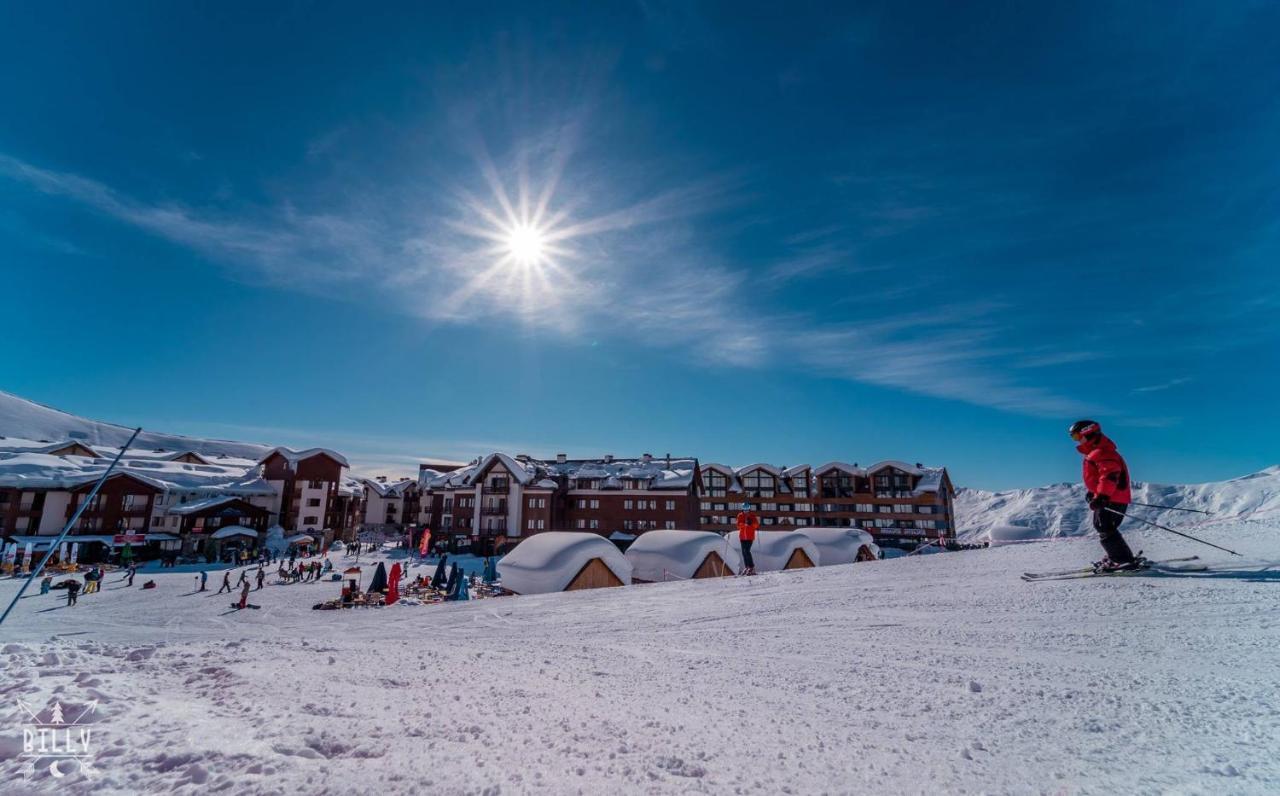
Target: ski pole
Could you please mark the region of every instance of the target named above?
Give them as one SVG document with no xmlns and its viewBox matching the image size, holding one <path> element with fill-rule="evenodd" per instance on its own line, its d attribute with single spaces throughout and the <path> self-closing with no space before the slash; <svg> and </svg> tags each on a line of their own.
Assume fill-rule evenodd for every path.
<svg viewBox="0 0 1280 796">
<path fill-rule="evenodd" d="M 1242 554 L 1206 541 L 1190 535 L 1139 517 L 1132 517 L 1132 518 L 1144 523 L 1206 545 L 1232 554 L 1238 556 L 1242 556 Z M 1106 506 L 1106 510 L 1123 517 L 1128 516 L 1124 513 Z"/>
<path fill-rule="evenodd" d="M 1155 508 L 1170 510 L 1199 513 L 1212 516 L 1210 512 L 1194 509 L 1174 506 L 1170 506 L 1137 502 L 1131 502 L 1130 505 L 1134 505 Z"/>
</svg>

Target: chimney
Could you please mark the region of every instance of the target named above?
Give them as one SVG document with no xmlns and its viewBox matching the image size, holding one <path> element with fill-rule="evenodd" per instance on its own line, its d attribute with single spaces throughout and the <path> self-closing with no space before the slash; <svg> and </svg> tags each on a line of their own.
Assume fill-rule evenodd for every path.
<svg viewBox="0 0 1280 796">
<path fill-rule="evenodd" d="M 556 453 L 556 463 L 563 464 L 567 462 L 567 454 L 563 453 Z"/>
<path fill-rule="evenodd" d="M 917 469 L 922 469 L 923 467 L 922 463 L 918 462 L 914 464 Z"/>
<path fill-rule="evenodd" d="M 614 458 L 612 454 L 605 454 L 602 460 L 606 463 L 612 463 Z"/>
<path fill-rule="evenodd" d="M 644 453 L 642 457 L 643 462 L 647 464 L 652 462 L 653 456 L 649 453 Z"/>
<path fill-rule="evenodd" d="M 668 468 L 669 469 L 671 465 L 671 455 L 668 451 L 665 455 L 666 464 Z"/>
</svg>

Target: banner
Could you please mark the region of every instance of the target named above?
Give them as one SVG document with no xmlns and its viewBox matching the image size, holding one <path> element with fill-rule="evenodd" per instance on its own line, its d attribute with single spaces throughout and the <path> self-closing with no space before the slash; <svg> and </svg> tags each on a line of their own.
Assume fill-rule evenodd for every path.
<svg viewBox="0 0 1280 796">
<path fill-rule="evenodd" d="M 70 556 L 67 563 L 75 564 L 77 560 L 80 543 L 76 542 L 71 544 L 70 552 Z"/>
<path fill-rule="evenodd" d="M 64 565 L 68 562 L 68 543 L 64 540 L 59 547 L 59 559 L 58 557 L 59 564 Z"/>
<path fill-rule="evenodd" d="M 428 554 L 431 537 L 431 533 L 428 528 L 424 528 L 422 534 L 419 549 L 419 555 L 425 558 Z"/>
<path fill-rule="evenodd" d="M 24 549 L 23 572 L 25 575 L 30 573 L 33 563 L 33 558 L 34 550 L 32 542 L 27 542 Z"/>
</svg>

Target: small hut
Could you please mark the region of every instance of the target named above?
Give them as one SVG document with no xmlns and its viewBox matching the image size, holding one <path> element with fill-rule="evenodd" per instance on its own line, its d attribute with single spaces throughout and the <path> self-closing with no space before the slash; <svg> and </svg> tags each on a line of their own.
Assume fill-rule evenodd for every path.
<svg viewBox="0 0 1280 796">
<path fill-rule="evenodd" d="M 818 549 L 818 565 L 825 566 L 854 563 L 878 558 L 878 547 L 869 533 L 860 529 L 848 527 L 808 527 L 794 532 L 810 539 Z"/>
<path fill-rule="evenodd" d="M 517 594 L 532 594 L 630 585 L 633 566 L 616 546 L 603 537 L 592 533 L 544 532 L 525 539 L 498 563 L 497 568 L 504 588 Z"/>
<path fill-rule="evenodd" d="M 820 559 L 818 548 L 810 538 L 798 532 L 766 531 L 758 531 L 751 551 L 758 572 L 787 570 L 815 567 Z M 736 551 L 740 550 L 739 533 L 735 531 L 725 537 L 731 548 Z"/>
<path fill-rule="evenodd" d="M 729 543 L 719 534 L 708 531 L 670 530 L 653 530 L 640 535 L 630 546 L 625 555 L 633 567 L 633 582 L 657 582 L 731 576 L 740 568 L 740 557 L 730 550 Z"/>
</svg>

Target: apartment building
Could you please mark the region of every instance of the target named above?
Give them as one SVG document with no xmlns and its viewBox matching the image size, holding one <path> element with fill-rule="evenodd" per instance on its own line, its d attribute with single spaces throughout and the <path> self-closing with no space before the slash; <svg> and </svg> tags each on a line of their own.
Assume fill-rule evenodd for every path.
<svg viewBox="0 0 1280 796">
<path fill-rule="evenodd" d="M 775 529 L 813 527 L 858 527 L 873 534 L 881 546 L 913 547 L 925 538 L 955 538 L 953 507 L 954 490 L 946 469 L 886 460 L 867 468 L 841 462 L 830 462 L 814 469 L 805 464 L 783 469 L 760 463 L 734 469 L 718 464 L 705 464 L 702 469 L 699 527 L 724 533 L 735 529 L 734 520 L 743 502 L 750 502 L 760 517 L 762 526 L 783 526 Z"/>
<path fill-rule="evenodd" d="M 0 447 L 0 536 L 42 549 L 87 500 L 69 540 L 83 544 L 85 561 L 97 560 L 123 544 L 131 544 L 141 559 L 174 552 L 197 556 L 223 546 L 206 544 L 221 530 L 235 526 L 245 529 L 239 543 L 257 544 L 271 525 L 279 524 L 294 535 L 303 530 L 324 543 L 359 520 L 364 500 L 343 487 L 345 460 L 331 451 L 275 449 L 260 461 L 186 451 L 130 450 L 91 501 L 87 496 L 119 450 L 92 447 L 78 441 L 40 444 L 8 438 Z"/>
<path fill-rule="evenodd" d="M 696 459 L 644 456 L 632 458 L 569 459 L 564 453 L 549 461 L 494 452 L 454 471 L 441 473 L 425 468 L 420 472 L 420 516 L 438 540 L 444 540 L 453 549 L 469 549 L 479 552 L 498 551 L 526 536 L 549 530 L 582 530 L 626 540 L 650 529 L 695 527 L 697 519 L 698 466 Z"/>
</svg>

